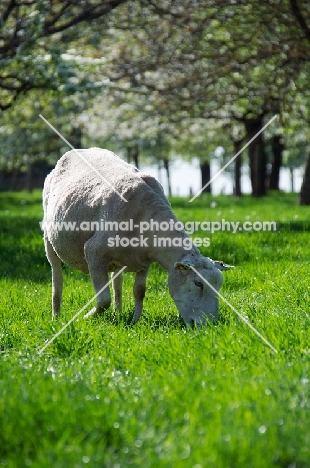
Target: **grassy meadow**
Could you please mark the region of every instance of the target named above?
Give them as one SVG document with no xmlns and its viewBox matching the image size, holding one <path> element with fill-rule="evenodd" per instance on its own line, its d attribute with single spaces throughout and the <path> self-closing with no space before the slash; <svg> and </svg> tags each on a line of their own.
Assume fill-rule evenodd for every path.
<svg viewBox="0 0 310 468">
<path fill-rule="evenodd" d="M 310 468 L 310 320 L 309 272 L 310 260 L 310 207 L 297 207 L 297 195 L 274 193 L 263 199 L 201 196 L 191 203 L 184 199 L 171 199 L 173 210 L 180 221 L 276 221 L 276 232 L 261 231 L 215 232 L 196 231 L 195 236 L 210 237 L 210 246 L 201 248 L 203 254 L 236 266 L 234 270 L 223 272 L 224 283 L 220 293 L 279 351 L 275 353 L 245 325 L 225 302 L 221 301 L 219 323 L 200 329 L 188 329 L 180 318 L 167 289 L 167 274 L 156 263 L 151 267 L 143 317 L 136 326 L 130 324 L 133 309 L 132 274 L 124 275 L 124 309 L 121 315 L 109 310 L 102 317 L 89 321 L 77 319 L 40 355 L 39 350 L 94 294 L 88 276 L 64 266 L 64 288 L 62 314 L 59 322 L 51 321 L 51 273 L 45 254 L 39 222 L 42 218 L 41 193 L 0 193 L 0 212 L 0 467 L 72 468 L 93 467 L 121 468 L 125 467 L 196 468 Z"/>
</svg>

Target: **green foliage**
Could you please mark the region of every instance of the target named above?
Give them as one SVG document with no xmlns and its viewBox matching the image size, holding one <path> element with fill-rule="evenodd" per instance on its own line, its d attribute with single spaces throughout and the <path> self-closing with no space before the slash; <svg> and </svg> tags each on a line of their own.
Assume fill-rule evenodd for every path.
<svg viewBox="0 0 310 468">
<path fill-rule="evenodd" d="M 94 114 L 98 117 L 98 124 L 90 134 L 90 141 L 100 134 L 100 139 L 123 153 L 130 144 L 139 145 L 141 157 L 149 157 L 162 151 L 156 143 L 158 135 L 164 135 L 166 140 L 165 157 L 176 154 L 191 160 L 196 155 L 203 163 L 214 157 L 214 149 L 219 145 L 225 148 L 227 158 L 232 152 L 232 139 L 240 140 L 244 135 L 244 122 L 266 114 L 266 120 L 278 113 L 280 117 L 266 132 L 266 140 L 276 133 L 284 134 L 283 142 L 286 148 L 285 162 L 291 167 L 299 167 L 305 162 L 305 155 L 298 150 L 297 140 L 308 141 L 308 55 L 309 45 L 304 37 L 304 31 L 296 19 L 296 13 L 289 2 L 278 3 L 276 16 L 273 2 L 264 3 L 254 0 L 250 2 L 237 1 L 233 4 L 197 2 L 191 3 L 181 0 L 176 2 L 136 2 L 134 9 L 131 2 L 122 6 L 110 19 L 110 28 L 102 38 L 100 49 L 107 51 L 107 71 L 110 81 L 107 91 L 94 105 L 89 114 L 90 125 L 86 124 L 87 131 L 93 126 Z M 309 9 L 306 2 L 298 2 L 302 17 L 308 25 Z"/>
<path fill-rule="evenodd" d="M 310 217 L 308 208 L 296 206 L 296 196 L 289 194 L 274 194 L 258 201 L 246 196 L 241 198 L 203 196 L 190 203 L 184 199 L 171 199 L 175 213 L 181 221 L 277 221 L 277 232 L 220 232 L 212 234 L 200 230 L 196 235 L 209 235 L 212 244 L 202 253 L 235 264 L 236 270 L 225 272 L 221 294 L 261 332 L 279 351 L 275 354 L 237 317 L 228 305 L 221 301 L 220 323 L 198 330 L 187 329 L 180 319 L 167 290 L 167 274 L 156 264 L 151 267 L 143 317 L 135 327 L 130 324 L 133 305 L 132 274 L 124 275 L 124 310 L 120 315 L 109 309 L 105 315 L 92 321 L 76 320 L 40 355 L 38 350 L 94 295 L 88 276 L 64 267 L 65 281 L 63 311 L 59 322 L 52 322 L 50 308 L 51 282 L 49 266 L 45 258 L 42 236 L 38 223 L 42 219 L 41 194 L 37 191 L 32 194 L 0 194 L 0 240 L 1 258 L 0 347 L 0 414 L 2 430 L 0 434 L 0 464 L 9 467 L 80 467 L 84 466 L 127 467 L 217 467 L 308 467 L 310 440 L 309 406 L 310 398 L 309 300 L 308 273 L 310 258 L 309 241 Z"/>
<path fill-rule="evenodd" d="M 225 147 L 227 155 L 231 150 L 231 137 L 244 137 L 244 123 L 250 119 L 277 114 L 282 116 L 272 132 L 283 133 L 287 152 L 285 161 L 291 168 L 305 162 L 295 145 L 296 141 L 308 142 L 309 92 L 310 9 L 307 0 L 294 0 L 262 2 L 257 0 L 228 2 L 216 1 L 161 0 L 157 2 L 141 0 L 92 0 L 81 2 L 70 0 L 63 3 L 42 0 L 14 2 L 3 0 L 0 7 L 0 58 L 1 62 L 0 85 L 0 109 L 14 108 L 0 121 L 1 168 L 23 167 L 42 156 L 54 162 L 62 152 L 63 146 L 42 122 L 37 122 L 39 112 L 44 110 L 46 116 L 70 140 L 72 129 L 83 133 L 83 144 L 106 146 L 124 154 L 130 146 L 138 146 L 142 157 L 152 160 L 162 157 L 166 160 L 175 153 L 190 158 L 197 156 L 203 161 L 209 160 L 218 144 Z"/>
<path fill-rule="evenodd" d="M 84 37 L 91 35 L 89 24 L 92 20 L 99 20 L 127 0 L 107 0 L 103 3 L 97 0 L 92 0 L 78 4 L 73 0 L 69 0 L 64 4 L 42 0 L 14 2 L 7 0 L 2 0 L 0 8 L 0 58 L 1 62 L 0 87 L 0 109 L 4 110 L 12 106 L 17 97 L 34 89 L 57 91 L 62 86 L 67 92 L 75 93 L 83 83 L 83 78 L 80 74 L 83 63 L 79 60 L 75 60 L 74 54 L 67 54 L 70 46 L 85 44 Z M 92 69 L 89 61 L 88 73 Z"/>
</svg>

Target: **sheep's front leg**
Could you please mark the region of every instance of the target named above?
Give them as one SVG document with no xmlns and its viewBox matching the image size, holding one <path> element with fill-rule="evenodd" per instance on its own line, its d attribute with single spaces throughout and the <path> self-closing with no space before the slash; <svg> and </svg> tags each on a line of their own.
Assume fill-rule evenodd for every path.
<svg viewBox="0 0 310 468">
<path fill-rule="evenodd" d="M 133 324 L 137 323 L 141 316 L 143 308 L 143 300 L 145 295 L 146 287 L 146 281 L 148 270 L 148 269 L 136 273 L 136 274 L 133 291 L 134 292 L 135 306 L 134 315 L 132 321 Z"/>
<path fill-rule="evenodd" d="M 115 275 L 118 273 L 116 272 L 112 274 L 112 280 L 114 296 L 114 304 L 115 310 L 119 311 L 120 313 L 122 310 L 122 291 L 123 277 L 122 273 L 118 274 L 115 278 Z"/>
<path fill-rule="evenodd" d="M 52 274 L 52 315 L 53 319 L 57 319 L 59 316 L 62 296 L 63 282 L 62 269 L 61 265 L 61 261 L 54 250 L 51 244 L 46 235 L 44 235 L 44 240 L 46 255 L 51 266 Z"/>
<path fill-rule="evenodd" d="M 93 286 L 97 295 L 97 302 L 95 307 L 89 312 L 83 318 L 88 318 L 103 313 L 106 309 L 110 307 L 111 301 L 111 297 L 108 282 L 109 281 L 108 277 L 107 266 L 102 258 L 94 247 L 92 242 L 88 241 L 85 245 L 84 252 L 85 250 L 85 256 L 88 266 L 89 271 Z"/>
</svg>

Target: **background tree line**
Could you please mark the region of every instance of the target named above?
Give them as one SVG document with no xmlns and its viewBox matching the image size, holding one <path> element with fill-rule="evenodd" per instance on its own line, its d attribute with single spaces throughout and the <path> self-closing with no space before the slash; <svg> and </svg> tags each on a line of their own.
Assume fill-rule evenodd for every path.
<svg viewBox="0 0 310 468">
<path fill-rule="evenodd" d="M 271 0 L 267 2 L 235 0 L 86 0 L 82 2 L 43 0 L 2 0 L 0 8 L 0 113 L 0 163 L 2 169 L 27 171 L 31 188 L 31 169 L 37 161 L 46 161 L 52 165 L 66 148 L 58 136 L 54 135 L 38 117 L 40 112 L 63 132 L 74 146 L 106 145 L 124 154 L 138 166 L 141 158 L 150 162 L 161 161 L 169 176 L 169 162 L 171 155 L 176 154 L 188 159 L 199 157 L 203 186 L 210 177 L 210 159 L 219 145 L 224 148 L 223 161 L 235 154 L 277 113 L 277 119 L 250 144 L 247 151 L 253 196 L 263 196 L 268 189 L 278 189 L 280 169 L 285 163 L 292 171 L 305 163 L 305 171 L 299 203 L 310 204 L 309 110 L 310 104 L 309 60 L 310 54 L 310 4 L 305 0 Z M 242 154 L 234 162 L 234 193 L 241 195 L 241 165 L 246 155 Z"/>
</svg>

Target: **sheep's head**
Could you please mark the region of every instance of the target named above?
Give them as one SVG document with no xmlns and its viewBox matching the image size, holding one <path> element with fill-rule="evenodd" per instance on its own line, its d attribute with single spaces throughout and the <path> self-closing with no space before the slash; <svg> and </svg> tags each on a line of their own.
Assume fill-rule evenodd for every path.
<svg viewBox="0 0 310 468">
<path fill-rule="evenodd" d="M 194 263 L 190 263 L 185 260 L 175 263 L 169 274 L 169 287 L 170 293 L 178 309 L 181 316 L 187 324 L 193 326 L 194 324 L 201 325 L 205 324 L 207 320 L 215 321 L 218 317 L 218 293 L 223 281 L 221 270 L 225 270 L 234 268 L 219 261 L 214 261 L 200 255 Z"/>
</svg>

